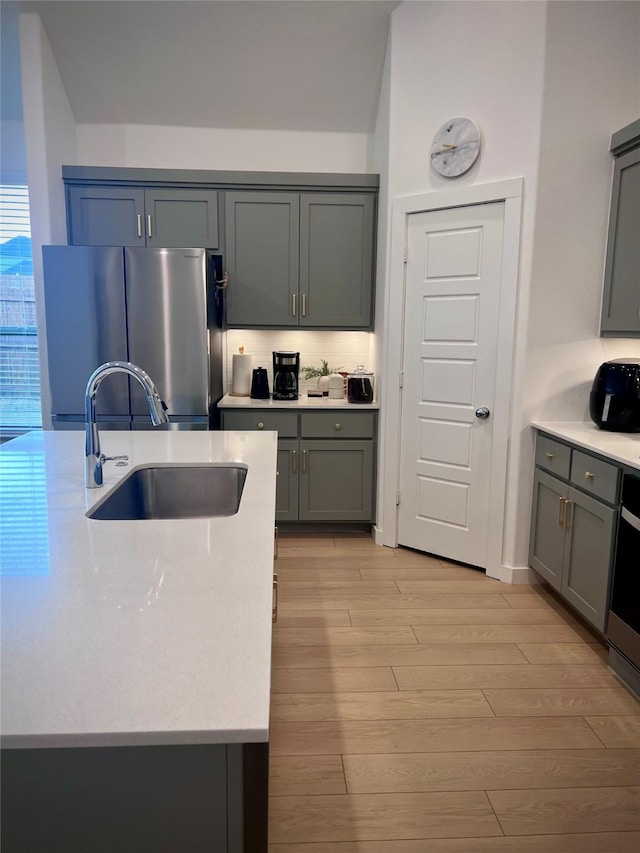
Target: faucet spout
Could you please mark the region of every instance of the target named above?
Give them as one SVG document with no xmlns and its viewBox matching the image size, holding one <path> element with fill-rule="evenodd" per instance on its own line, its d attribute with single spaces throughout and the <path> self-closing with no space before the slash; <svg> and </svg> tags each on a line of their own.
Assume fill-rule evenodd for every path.
<svg viewBox="0 0 640 853">
<path fill-rule="evenodd" d="M 155 384 L 143 369 L 129 362 L 119 361 L 110 361 L 98 367 L 89 378 L 85 393 L 85 488 L 96 488 L 102 486 L 103 482 L 102 466 L 106 458 L 102 453 L 96 415 L 96 397 L 98 388 L 104 379 L 112 373 L 121 372 L 133 377 L 140 383 L 146 395 L 152 424 L 158 426 L 167 422 L 166 407 L 160 397 Z"/>
</svg>

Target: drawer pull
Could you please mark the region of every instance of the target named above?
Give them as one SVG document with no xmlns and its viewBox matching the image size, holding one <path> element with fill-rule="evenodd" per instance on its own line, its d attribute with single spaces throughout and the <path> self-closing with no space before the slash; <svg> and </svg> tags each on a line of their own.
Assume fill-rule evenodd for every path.
<svg viewBox="0 0 640 853">
<path fill-rule="evenodd" d="M 586 480 L 591 480 L 594 478 L 594 474 L 588 471 L 586 471 L 584 475 Z"/>
<path fill-rule="evenodd" d="M 546 451 L 545 456 L 548 460 L 552 460 L 554 458 L 554 454 L 551 453 Z"/>
<path fill-rule="evenodd" d="M 264 423 L 262 422 L 258 422 L 257 427 L 257 428 L 261 430 L 264 429 Z"/>
<path fill-rule="evenodd" d="M 297 312 L 297 296 L 294 292 L 291 296 L 292 296 L 292 316 L 296 318 Z"/>
<path fill-rule="evenodd" d="M 302 454 L 302 472 L 306 474 L 307 468 L 307 451 L 303 449 Z"/>
<path fill-rule="evenodd" d="M 147 234 L 148 238 L 152 238 L 153 234 L 152 233 L 152 218 L 150 214 L 148 214 L 147 217 Z"/>
<path fill-rule="evenodd" d="M 143 236 L 142 231 L 142 214 L 137 214 L 137 235 L 140 239 Z"/>
<path fill-rule="evenodd" d="M 293 450 L 291 454 L 291 458 L 292 472 L 293 474 L 297 473 L 297 451 Z"/>
<path fill-rule="evenodd" d="M 569 531 L 571 528 L 573 509 L 573 501 L 567 499 L 565 502 L 566 509 L 565 510 L 565 519 L 564 528 Z"/>
<path fill-rule="evenodd" d="M 336 423 L 334 426 L 334 429 L 337 431 L 341 430 L 341 425 L 340 423 Z"/>
</svg>

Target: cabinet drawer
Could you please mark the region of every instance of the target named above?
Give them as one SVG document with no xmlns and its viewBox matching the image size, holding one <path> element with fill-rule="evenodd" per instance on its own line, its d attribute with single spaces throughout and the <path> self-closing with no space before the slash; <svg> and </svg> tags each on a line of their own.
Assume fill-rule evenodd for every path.
<svg viewBox="0 0 640 853">
<path fill-rule="evenodd" d="M 225 430 L 260 430 L 277 431 L 280 437 L 297 438 L 297 413 L 291 412 L 281 412 L 266 410 L 255 410 L 231 411 L 223 410 L 223 426 Z"/>
<path fill-rule="evenodd" d="M 617 502 L 620 477 L 620 469 L 614 465 L 595 458 L 579 451 L 574 449 L 571 465 L 571 482 L 579 488 L 612 504 Z"/>
<path fill-rule="evenodd" d="M 571 448 L 554 440 L 538 434 L 536 442 L 536 450 L 535 459 L 536 465 L 554 473 L 561 477 L 568 479 L 570 474 Z"/>
<path fill-rule="evenodd" d="M 375 430 L 375 413 L 363 412 L 344 412 L 344 410 L 336 410 L 329 412 L 302 413 L 301 418 L 301 438 L 373 438 Z"/>
</svg>

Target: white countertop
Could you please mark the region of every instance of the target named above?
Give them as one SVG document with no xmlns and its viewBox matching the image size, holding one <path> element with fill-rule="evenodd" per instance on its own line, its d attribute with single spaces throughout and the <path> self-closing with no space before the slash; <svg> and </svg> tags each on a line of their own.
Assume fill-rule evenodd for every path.
<svg viewBox="0 0 640 853">
<path fill-rule="evenodd" d="M 361 410 L 378 410 L 380 405 L 376 402 L 369 404 L 357 404 L 349 403 L 347 399 L 335 399 L 312 397 L 301 395 L 298 400 L 289 401 L 273 400 L 272 398 L 261 400 L 248 397 L 239 397 L 226 394 L 218 404 L 218 408 L 243 409 L 272 409 L 295 410 L 324 410 L 328 411 L 338 409 Z"/>
<path fill-rule="evenodd" d="M 129 455 L 129 467 L 117 468 L 112 461 L 105 464 L 105 485 L 99 489 L 83 489 L 83 432 L 33 432 L 0 447 L 2 611 L 2 745 L 8 747 L 89 746 L 255 742 L 268 741 L 275 480 L 277 436 L 275 432 L 104 432 L 101 436 L 103 453 Z M 229 462 L 245 462 L 248 472 L 238 514 L 230 517 L 151 521 L 99 521 L 87 519 L 84 513 L 137 464 L 152 462 Z"/>
<path fill-rule="evenodd" d="M 535 421 L 530 424 L 537 429 L 603 456 L 636 469 L 640 469 L 640 433 L 624 433 L 601 430 L 593 422 L 541 422 Z"/>
</svg>

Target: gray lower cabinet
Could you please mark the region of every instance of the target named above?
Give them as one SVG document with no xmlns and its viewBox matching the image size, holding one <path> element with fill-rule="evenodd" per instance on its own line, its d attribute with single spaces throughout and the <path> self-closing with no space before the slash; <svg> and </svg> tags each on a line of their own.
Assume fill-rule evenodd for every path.
<svg viewBox="0 0 640 853">
<path fill-rule="evenodd" d="M 166 188 L 158 189 L 105 186 L 68 186 L 67 191 L 68 229 L 69 244 L 76 245 L 111 246 L 196 247 L 216 249 L 220 246 L 218 220 L 219 193 L 215 190 Z"/>
<path fill-rule="evenodd" d="M 640 233 L 640 119 L 612 136 L 611 149 L 615 155 L 605 267 L 601 330 L 602 336 L 640 337 L 640 241 L 637 237 Z"/>
<path fill-rule="evenodd" d="M 33 853 L 37 851 L 58 851 L 68 853 L 113 853 L 118 850 L 139 853 L 214 851 L 218 853 L 267 853 L 268 743 L 220 744 L 30 749 L 5 749 L 2 755 L 2 812 L 1 845 L 5 853 Z"/>
<path fill-rule="evenodd" d="M 278 469 L 276 487 L 276 522 L 372 522 L 374 514 L 374 456 L 377 412 L 370 412 L 337 410 L 297 413 L 290 411 L 266 410 L 222 410 L 223 429 L 246 430 L 274 430 L 278 432 Z"/>
<path fill-rule="evenodd" d="M 544 436 L 538 436 L 534 482 L 529 562 L 531 566 L 598 630 L 604 632 L 606 624 L 617 514 L 616 504 L 619 490 L 619 470 L 616 466 Z M 558 459 L 567 460 L 565 479 L 540 467 L 557 465 Z"/>
<path fill-rule="evenodd" d="M 227 292 L 226 323 L 232 327 L 285 327 L 367 329 L 372 325 L 375 198 L 370 194 L 344 193 L 298 193 L 255 191 L 227 192 L 225 197 L 226 235 L 226 263 L 231 283 Z"/>
</svg>

